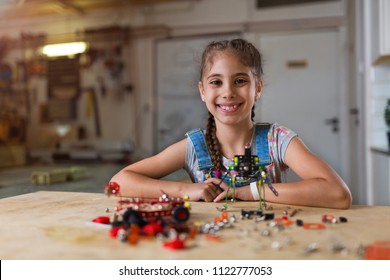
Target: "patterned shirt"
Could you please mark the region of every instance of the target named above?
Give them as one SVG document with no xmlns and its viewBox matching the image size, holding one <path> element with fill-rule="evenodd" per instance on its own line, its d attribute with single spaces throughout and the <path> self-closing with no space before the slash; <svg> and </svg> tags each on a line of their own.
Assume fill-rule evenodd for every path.
<svg viewBox="0 0 390 280">
<path fill-rule="evenodd" d="M 267 166 L 270 175 L 273 182 L 286 182 L 286 174 L 288 167 L 284 162 L 284 158 L 288 145 L 293 137 L 297 136 L 297 134 L 288 128 L 275 123 L 270 126 L 268 134 L 268 144 L 271 160 L 271 164 Z M 187 139 L 185 169 L 193 182 L 204 182 L 204 171 L 199 170 L 195 150 L 191 140 Z M 229 165 L 233 164 L 233 159 L 229 159 L 223 156 L 222 163 L 228 171 Z M 255 143 L 255 132 L 252 137 L 252 143 Z M 254 145 L 252 145 L 252 154 L 255 153 Z"/>
</svg>

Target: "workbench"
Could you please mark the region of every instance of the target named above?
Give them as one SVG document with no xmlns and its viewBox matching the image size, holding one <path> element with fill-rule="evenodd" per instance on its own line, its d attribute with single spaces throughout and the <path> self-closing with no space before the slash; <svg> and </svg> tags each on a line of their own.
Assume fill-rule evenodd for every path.
<svg viewBox="0 0 390 280">
<path fill-rule="evenodd" d="M 354 205 L 348 210 L 342 210 L 274 204 L 267 203 L 274 209 L 268 211 L 275 214 L 276 219 L 288 212 L 299 210 L 294 216 L 288 219 L 295 223 L 281 228 L 275 228 L 270 225 L 270 221 L 256 221 L 256 219 L 241 219 L 241 210 L 258 210 L 259 202 L 237 202 L 229 203 L 228 210 L 229 217 L 237 217 L 232 227 L 219 230 L 220 240 L 209 239 L 203 234 L 196 235 L 194 239 L 186 242 L 186 249 L 176 250 L 164 248 L 160 239 L 154 238 L 150 240 L 141 240 L 134 246 L 109 237 L 107 227 L 91 224 L 91 220 L 99 216 L 107 215 L 106 210 L 113 214 L 118 198 L 96 193 L 41 191 L 7 198 L 0 199 L 0 217 L 2 229 L 0 233 L 0 260 L 24 259 L 87 260 L 127 260 L 131 259 L 204 260 L 260 259 L 283 260 L 300 259 L 333 260 L 343 259 L 350 260 L 362 259 L 361 248 L 376 242 L 390 239 L 390 206 L 366 206 Z M 209 223 L 222 214 L 215 207 L 221 207 L 224 203 L 191 202 L 190 223 L 198 222 Z M 299 219 L 307 223 L 321 223 L 322 216 L 326 214 L 332 215 L 336 218 L 344 217 L 349 221 L 342 223 L 325 223 L 325 229 L 305 229 L 294 222 Z M 306 248 L 311 244 L 316 244 L 319 249 L 309 252 Z M 268 229 L 269 235 L 264 234 Z"/>
</svg>

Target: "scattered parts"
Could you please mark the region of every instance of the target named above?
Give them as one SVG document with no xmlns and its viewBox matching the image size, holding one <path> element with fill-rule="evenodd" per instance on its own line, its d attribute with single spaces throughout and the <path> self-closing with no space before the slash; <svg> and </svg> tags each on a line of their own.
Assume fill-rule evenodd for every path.
<svg viewBox="0 0 390 280">
<path fill-rule="evenodd" d="M 270 220 L 274 219 L 274 213 L 265 213 L 261 210 L 246 210 L 242 209 L 241 212 L 241 219 L 250 219 L 254 217 L 255 216 L 261 219 L 258 220 Z"/>
</svg>

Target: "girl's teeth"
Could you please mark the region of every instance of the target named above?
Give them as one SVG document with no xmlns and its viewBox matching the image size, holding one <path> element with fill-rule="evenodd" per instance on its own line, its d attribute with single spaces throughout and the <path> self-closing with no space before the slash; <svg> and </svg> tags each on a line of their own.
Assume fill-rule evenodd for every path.
<svg viewBox="0 0 390 280">
<path fill-rule="evenodd" d="M 237 107 L 237 105 L 227 106 L 223 106 L 222 104 L 221 108 L 224 110 L 230 111 L 236 109 Z"/>
</svg>

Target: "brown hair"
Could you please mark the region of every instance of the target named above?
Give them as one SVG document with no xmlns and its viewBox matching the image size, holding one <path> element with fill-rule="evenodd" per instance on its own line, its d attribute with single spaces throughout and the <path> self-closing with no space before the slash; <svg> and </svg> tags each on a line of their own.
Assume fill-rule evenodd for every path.
<svg viewBox="0 0 390 280">
<path fill-rule="evenodd" d="M 217 54 L 223 51 L 229 51 L 236 55 L 244 65 L 250 67 L 251 71 L 255 78 L 256 82 L 261 80 L 263 73 L 261 53 L 249 42 L 243 39 L 234 39 L 232 40 L 214 41 L 207 45 L 202 55 L 200 70 L 200 81 L 202 81 L 203 75 L 206 68 L 212 65 Z M 216 135 L 216 128 L 214 116 L 209 112 L 206 128 L 206 134 L 205 136 L 207 145 L 209 149 L 214 169 L 222 171 L 223 167 L 222 160 L 222 156 L 220 144 Z M 253 105 L 251 116 L 253 122 L 255 114 L 254 111 L 255 107 Z"/>
</svg>

